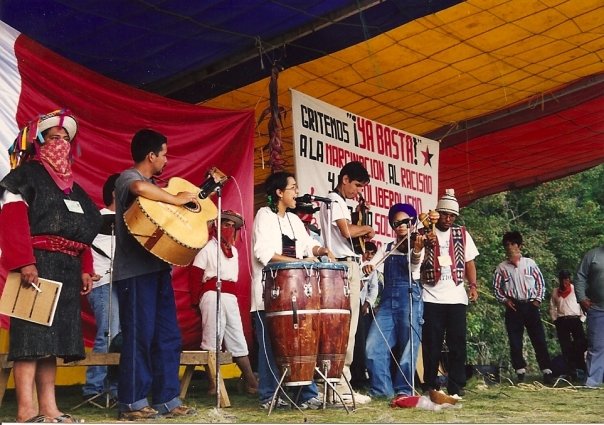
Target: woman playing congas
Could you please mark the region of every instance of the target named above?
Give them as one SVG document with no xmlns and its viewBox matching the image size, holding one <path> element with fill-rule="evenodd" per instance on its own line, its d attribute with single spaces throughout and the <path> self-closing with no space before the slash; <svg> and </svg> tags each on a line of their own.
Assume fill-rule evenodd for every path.
<svg viewBox="0 0 604 425">
<path fill-rule="evenodd" d="M 298 189 L 293 173 L 279 172 L 268 177 L 265 183 L 268 205 L 259 209 L 254 220 L 253 242 L 254 256 L 251 309 L 256 337 L 259 345 L 258 360 L 259 385 L 258 392 L 261 406 L 269 410 L 271 400 L 277 389 L 282 373 L 275 360 L 266 315 L 265 302 L 270 303 L 264 296 L 263 268 L 271 263 L 296 262 L 299 269 L 303 258 L 327 256 L 334 261 L 333 254 L 310 236 L 298 216 L 286 210 L 295 208 Z M 318 408 L 322 406 L 315 383 L 302 386 L 299 398 L 301 408 Z M 275 407 L 284 407 L 288 403 L 278 398 Z"/>
</svg>

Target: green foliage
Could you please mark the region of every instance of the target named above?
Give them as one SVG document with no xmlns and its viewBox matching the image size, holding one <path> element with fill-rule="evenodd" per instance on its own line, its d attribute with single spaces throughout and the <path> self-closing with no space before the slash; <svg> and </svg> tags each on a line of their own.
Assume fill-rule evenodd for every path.
<svg viewBox="0 0 604 425">
<path fill-rule="evenodd" d="M 554 329 L 549 318 L 549 296 L 557 281 L 558 270 L 568 269 L 574 274 L 584 253 L 594 247 L 604 243 L 604 164 L 585 172 L 530 188 L 495 194 L 476 201 L 462 210 L 458 222 L 467 226 L 481 254 L 476 260 L 480 297 L 478 302 L 470 306 L 468 317 L 468 362 L 473 363 L 500 363 L 505 366 L 509 363 L 509 348 L 503 320 L 503 308 L 494 298 L 492 291 L 492 277 L 495 267 L 505 258 L 501 241 L 502 234 L 510 230 L 520 230 L 524 239 L 523 255 L 533 258 L 539 266 L 548 285 L 546 299 L 542 304 L 542 315 L 552 357 L 560 352 Z M 526 338 L 525 344 L 526 358 L 530 367 L 536 363 L 531 345 Z"/>
</svg>

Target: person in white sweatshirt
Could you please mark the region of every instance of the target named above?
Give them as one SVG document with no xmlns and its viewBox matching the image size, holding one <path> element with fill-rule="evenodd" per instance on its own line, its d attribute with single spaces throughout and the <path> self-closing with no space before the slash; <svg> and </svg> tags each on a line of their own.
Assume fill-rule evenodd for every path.
<svg viewBox="0 0 604 425">
<path fill-rule="evenodd" d="M 561 270 L 559 273 L 559 286 L 554 288 L 550 302 L 550 316 L 555 325 L 558 338 L 569 376 L 573 380 L 577 378 L 577 371 L 580 370 L 584 373 L 586 371 L 585 352 L 587 349 L 587 340 L 583 326 L 585 317 L 577 300 L 571 278 L 571 273 L 567 270 Z"/>
</svg>

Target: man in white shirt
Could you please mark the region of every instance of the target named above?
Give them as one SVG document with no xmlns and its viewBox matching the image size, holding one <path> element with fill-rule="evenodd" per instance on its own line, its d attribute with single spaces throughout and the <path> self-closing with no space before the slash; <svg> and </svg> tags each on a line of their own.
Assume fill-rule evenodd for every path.
<svg viewBox="0 0 604 425">
<path fill-rule="evenodd" d="M 328 209 L 325 203 L 321 207 L 320 217 L 322 233 L 327 246 L 339 262 L 347 265 L 350 290 L 351 318 L 346 356 L 343 374 L 350 380 L 350 366 L 353 360 L 355 341 L 355 336 L 359 317 L 361 284 L 360 277 L 360 257 L 353 248 L 353 238 L 372 239 L 376 233 L 370 226 L 352 224 L 351 212 L 345 200 L 356 199 L 361 190 L 371 181 L 369 175 L 363 164 L 357 161 L 353 161 L 346 164 L 341 170 L 338 177 L 338 183 L 334 191 L 328 195 L 332 202 Z M 355 401 L 360 404 L 369 402 L 371 398 L 358 394 L 354 394 Z M 346 400 L 352 400 L 352 395 L 346 389 L 342 397 Z"/>
<path fill-rule="evenodd" d="M 424 390 L 439 389 L 437 377 L 443 342 L 445 340 L 448 350 L 448 377 L 447 388 L 449 395 L 463 396 L 466 382 L 465 366 L 466 360 L 466 316 L 468 301 L 476 301 L 478 297 L 476 270 L 474 259 L 479 253 L 470 234 L 461 226 L 453 226 L 459 212 L 459 206 L 453 190 L 448 188 L 435 207 L 440 216 L 433 232 L 429 232 L 427 245 L 421 273 L 423 286 L 424 316 L 422 347 L 424 366 Z M 468 282 L 469 295 L 464 285 L 464 277 Z"/>
</svg>

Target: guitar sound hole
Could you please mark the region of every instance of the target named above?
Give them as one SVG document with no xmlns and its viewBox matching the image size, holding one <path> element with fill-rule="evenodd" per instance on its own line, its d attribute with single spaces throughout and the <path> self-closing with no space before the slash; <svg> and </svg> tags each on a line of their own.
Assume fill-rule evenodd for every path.
<svg viewBox="0 0 604 425">
<path fill-rule="evenodd" d="M 196 213 L 200 211 L 201 209 L 201 208 L 198 202 L 191 201 L 183 205 L 183 207 L 192 212 Z"/>
</svg>

